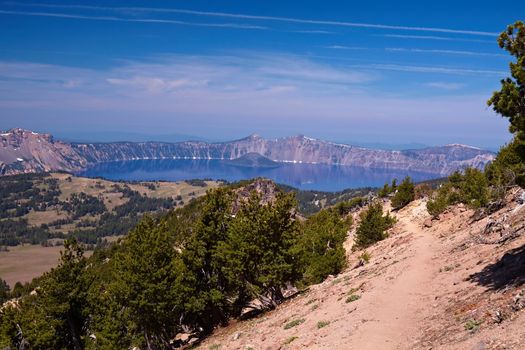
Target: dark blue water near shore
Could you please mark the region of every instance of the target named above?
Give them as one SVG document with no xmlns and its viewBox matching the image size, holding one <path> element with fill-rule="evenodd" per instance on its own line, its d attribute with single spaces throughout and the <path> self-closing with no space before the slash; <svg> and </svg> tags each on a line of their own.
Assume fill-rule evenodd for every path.
<svg viewBox="0 0 525 350">
<path fill-rule="evenodd" d="M 375 169 L 367 169 L 358 167 L 284 163 L 278 168 L 247 168 L 228 165 L 219 160 L 183 160 L 165 159 L 163 160 L 139 160 L 116 162 L 102 163 L 88 169 L 78 175 L 90 177 L 100 177 L 112 180 L 133 180 L 137 181 L 156 180 L 174 181 L 192 179 L 223 179 L 229 181 L 235 181 L 259 177 L 263 177 L 304 190 L 339 191 L 347 188 L 372 187 L 379 187 L 395 178 L 401 179 L 408 175 L 416 181 L 426 180 L 439 177 L 440 175 L 410 171 Z"/>
</svg>

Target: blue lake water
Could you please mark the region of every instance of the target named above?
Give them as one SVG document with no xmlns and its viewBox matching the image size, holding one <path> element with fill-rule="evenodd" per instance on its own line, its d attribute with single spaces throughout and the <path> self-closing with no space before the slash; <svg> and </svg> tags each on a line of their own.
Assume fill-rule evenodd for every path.
<svg viewBox="0 0 525 350">
<path fill-rule="evenodd" d="M 139 160 L 101 163 L 78 174 L 82 176 L 93 177 L 100 177 L 112 180 L 126 180 L 145 181 L 160 180 L 173 181 L 193 179 L 221 179 L 229 181 L 235 181 L 259 177 L 263 177 L 304 190 L 339 191 L 347 188 L 372 187 L 379 187 L 395 178 L 401 179 L 408 175 L 415 181 L 421 181 L 440 177 L 439 175 L 412 171 L 369 169 L 357 167 L 310 164 L 301 164 L 285 163 L 276 168 L 247 168 L 228 165 L 219 160 L 186 160 L 165 159 L 161 160 Z"/>
</svg>

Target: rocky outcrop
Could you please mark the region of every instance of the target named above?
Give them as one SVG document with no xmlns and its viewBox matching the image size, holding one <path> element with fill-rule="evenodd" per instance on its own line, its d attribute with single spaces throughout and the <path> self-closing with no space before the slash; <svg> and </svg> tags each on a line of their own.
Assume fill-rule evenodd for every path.
<svg viewBox="0 0 525 350">
<path fill-rule="evenodd" d="M 67 171 L 77 171 L 86 167 L 89 163 L 68 143 L 54 140 L 52 136 L 48 134 L 41 134 L 17 128 L 0 134 L 0 174 L 4 175 L 35 172 L 56 171 L 56 170 Z"/>
<path fill-rule="evenodd" d="M 20 129 L 14 129 L 2 134 L 0 150 L 0 173 L 5 174 L 58 170 L 77 171 L 95 163 L 144 159 L 236 159 L 251 153 L 257 153 L 275 162 L 284 162 L 355 166 L 366 168 L 407 170 L 446 175 L 456 170 L 471 167 L 482 168 L 495 157 L 493 153 L 476 148 L 457 144 L 423 149 L 399 151 L 369 149 L 319 140 L 301 136 L 272 139 L 265 139 L 255 134 L 243 139 L 227 142 L 217 143 L 195 142 L 191 141 L 174 143 L 156 142 L 73 143 L 67 143 L 54 140 L 49 134 L 40 134 Z"/>
</svg>

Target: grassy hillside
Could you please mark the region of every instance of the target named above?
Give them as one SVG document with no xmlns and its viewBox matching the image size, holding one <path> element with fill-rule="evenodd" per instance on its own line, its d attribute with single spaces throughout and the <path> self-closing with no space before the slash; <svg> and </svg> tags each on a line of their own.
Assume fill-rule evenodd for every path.
<svg viewBox="0 0 525 350">
<path fill-rule="evenodd" d="M 126 234 L 144 214 L 155 214 L 182 206 L 193 199 L 203 195 L 207 189 L 219 186 L 220 182 L 214 181 L 146 182 L 128 183 L 78 177 L 63 173 L 51 173 L 47 174 L 29 174 L 1 177 L 0 182 L 0 246 L 14 246 L 21 243 L 44 244 L 54 244 L 71 235 L 86 243 L 98 243 L 103 237 Z"/>
</svg>

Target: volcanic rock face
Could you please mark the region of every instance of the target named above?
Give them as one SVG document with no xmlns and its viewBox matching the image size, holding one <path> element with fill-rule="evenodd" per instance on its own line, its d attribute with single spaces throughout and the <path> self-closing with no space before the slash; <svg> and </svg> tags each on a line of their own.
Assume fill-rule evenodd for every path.
<svg viewBox="0 0 525 350">
<path fill-rule="evenodd" d="M 76 171 L 97 163 L 103 162 L 145 159 L 236 159 L 250 153 L 257 153 L 276 162 L 288 162 L 354 166 L 381 169 L 401 169 L 446 175 L 456 170 L 471 167 L 482 168 L 495 157 L 493 153 L 472 147 L 461 145 L 451 145 L 414 150 L 398 151 L 369 149 L 342 144 L 333 143 L 301 136 L 273 139 L 267 139 L 254 135 L 239 140 L 221 143 L 189 142 L 172 143 L 156 142 L 125 142 L 80 144 L 55 141 L 49 134 L 38 134 L 20 129 L 14 129 L 1 135 L 0 156 L 0 174 L 7 174 L 53 170 Z"/>
<path fill-rule="evenodd" d="M 0 174 L 4 175 L 34 172 L 39 172 L 56 170 L 71 171 L 76 171 L 84 168 L 87 164 L 86 160 L 73 149 L 70 144 L 54 140 L 52 136 L 48 134 L 41 134 L 17 128 L 4 133 L 0 134 Z"/>
</svg>

